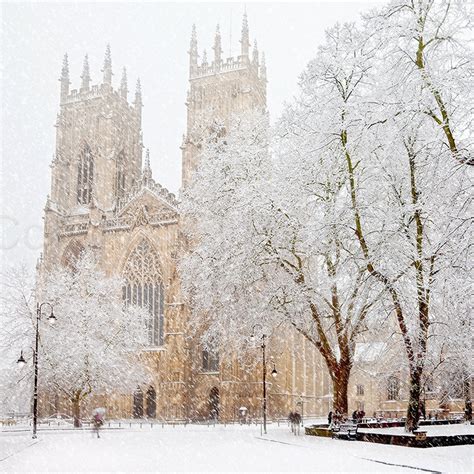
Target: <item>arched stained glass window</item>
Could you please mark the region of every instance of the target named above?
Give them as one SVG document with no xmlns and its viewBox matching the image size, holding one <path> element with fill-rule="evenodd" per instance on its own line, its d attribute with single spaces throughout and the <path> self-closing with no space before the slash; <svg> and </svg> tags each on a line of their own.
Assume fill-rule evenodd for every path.
<svg viewBox="0 0 474 474">
<path fill-rule="evenodd" d="M 163 345 L 164 316 L 164 290 L 158 255 L 147 240 L 143 238 L 130 254 L 125 266 L 123 275 L 126 283 L 123 288 L 123 299 L 126 304 L 132 304 L 147 308 L 149 316 L 146 322 L 149 344 L 153 346 Z"/>
<path fill-rule="evenodd" d="M 79 204 L 89 204 L 91 200 L 94 170 L 94 164 L 92 152 L 90 146 L 86 143 L 83 148 L 79 157 L 78 168 L 77 200 Z"/>
<path fill-rule="evenodd" d="M 400 398 L 400 379 L 396 376 L 389 376 L 387 382 L 387 400 L 399 400 Z"/>
</svg>

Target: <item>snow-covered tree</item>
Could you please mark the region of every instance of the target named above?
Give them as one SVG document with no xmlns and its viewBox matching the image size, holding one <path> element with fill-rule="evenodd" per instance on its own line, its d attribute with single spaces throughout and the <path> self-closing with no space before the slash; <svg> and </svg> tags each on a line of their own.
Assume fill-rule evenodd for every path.
<svg viewBox="0 0 474 474">
<path fill-rule="evenodd" d="M 439 130 L 446 148 L 456 160 L 462 163 L 474 164 L 474 158 L 472 152 L 472 137 L 473 123 L 472 104 L 474 97 L 472 82 L 472 67 L 474 56 L 472 30 L 473 26 L 474 10 L 472 2 L 465 2 L 453 0 L 392 0 L 388 4 L 365 15 L 367 34 L 377 41 L 379 48 L 378 54 L 380 58 L 378 72 L 383 75 L 383 93 L 390 95 L 395 92 L 398 97 L 395 101 L 386 100 L 386 106 L 395 105 L 395 113 L 405 110 L 411 110 L 429 117 L 431 124 L 425 124 Z"/>
<path fill-rule="evenodd" d="M 389 38 L 371 22 L 360 32 L 352 25 L 337 26 L 327 32 L 327 40 L 302 76 L 300 98 L 287 110 L 283 120 L 284 134 L 292 145 L 295 155 L 307 154 L 315 158 L 329 154 L 326 171 L 323 162 L 318 172 L 339 175 L 349 197 L 347 209 L 352 213 L 350 226 L 357 240 L 367 273 L 383 288 L 385 301 L 394 312 L 406 353 L 410 376 L 410 396 L 407 417 L 407 430 L 413 430 L 418 423 L 422 375 L 427 356 L 431 323 L 441 316 L 444 306 L 433 304 L 433 294 L 446 287 L 445 280 L 454 283 L 454 263 L 466 249 L 465 243 L 457 247 L 453 242 L 463 242 L 468 223 L 466 207 L 469 197 L 467 175 L 471 170 L 463 164 L 470 155 L 468 139 L 463 141 L 463 159 L 459 154 L 460 147 L 445 146 L 448 135 L 464 137 L 465 122 L 452 119 L 448 133 L 427 111 L 433 104 L 427 105 L 425 75 L 411 76 L 404 61 L 394 62 L 395 53 L 391 56 L 390 49 L 404 43 L 406 31 L 397 27 Z M 457 75 L 452 70 L 450 84 L 458 86 L 446 99 L 444 110 L 456 110 L 462 93 L 464 70 L 460 67 Z M 450 160 L 448 155 L 455 155 L 456 160 Z M 460 109 L 465 110 L 465 104 L 459 104 Z M 437 61 L 430 64 L 433 70 Z"/>
<path fill-rule="evenodd" d="M 80 425 L 81 402 L 91 394 L 126 393 L 134 390 L 138 384 L 148 380 L 149 376 L 139 352 L 146 344 L 146 310 L 133 306 L 125 306 L 121 299 L 122 283 L 119 278 L 107 277 L 98 267 L 96 258 L 90 250 L 83 253 L 73 268 L 61 268 L 45 275 L 39 284 L 36 299 L 49 302 L 53 307 L 57 321 L 53 328 L 41 322 L 39 357 L 41 371 L 39 380 L 41 393 L 55 393 L 63 395 L 72 402 L 75 427 Z M 19 353 L 21 349 L 33 345 L 36 316 L 33 299 L 29 301 L 23 300 L 16 303 L 9 316 L 10 327 L 20 326 L 28 329 L 15 332 L 21 336 L 22 345 L 16 345 L 15 351 Z M 14 287 L 16 293 L 23 291 Z M 27 338 L 31 342 L 25 346 Z"/>
<path fill-rule="evenodd" d="M 46 277 L 44 284 L 44 298 L 54 306 L 57 322 L 54 328 L 45 328 L 42 346 L 44 350 L 41 356 L 44 361 L 44 386 L 64 394 L 71 400 L 76 424 L 80 418 L 80 402 L 92 393 L 117 393 L 117 391 L 129 392 L 135 389 L 139 383 L 145 382 L 148 377 L 140 352 L 147 343 L 145 322 L 147 317 L 145 309 L 132 306 L 125 306 L 121 298 L 123 282 L 118 278 L 109 278 L 98 268 L 96 258 L 92 252 L 85 252 L 78 261 L 74 269 L 63 268 L 52 273 Z"/>
<path fill-rule="evenodd" d="M 347 199 L 340 173 L 320 172 L 321 162 L 328 159 L 327 154 L 315 159 L 306 155 L 302 159 L 278 142 L 284 154 L 269 148 L 268 120 L 265 115 L 251 114 L 235 118 L 224 138 L 212 137 L 201 157 L 201 165 L 192 185 L 185 194 L 182 209 L 194 231 L 191 235 L 192 251 L 180 266 L 185 288 L 192 299 L 194 322 L 198 328 L 205 328 L 203 339 L 231 351 L 245 352 L 249 346 L 248 337 L 256 324 L 264 334 L 269 334 L 282 324 L 297 331 L 319 350 L 325 360 L 333 382 L 335 410 L 347 414 L 347 391 L 357 337 L 368 328 L 371 314 L 380 295 L 366 274 L 358 246 L 344 213 Z"/>
<path fill-rule="evenodd" d="M 7 268 L 1 273 L 0 288 L 0 389 L 0 413 L 15 412 L 28 413 L 31 399 L 33 375 L 31 364 L 28 369 L 20 371 L 16 364 L 22 349 L 29 349 L 34 341 L 34 323 L 36 315 L 34 293 L 34 278 L 25 266 L 21 265 L 17 267 Z"/>
</svg>

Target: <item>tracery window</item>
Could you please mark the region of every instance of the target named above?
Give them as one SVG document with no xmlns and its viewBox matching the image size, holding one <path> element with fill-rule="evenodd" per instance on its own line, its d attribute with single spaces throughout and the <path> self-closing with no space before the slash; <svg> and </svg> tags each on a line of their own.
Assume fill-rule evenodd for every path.
<svg viewBox="0 0 474 474">
<path fill-rule="evenodd" d="M 79 157 L 78 168 L 77 200 L 79 204 L 89 204 L 91 199 L 93 183 L 94 163 L 92 152 L 90 146 L 86 143 L 83 148 Z"/>
<path fill-rule="evenodd" d="M 123 150 L 118 154 L 116 161 L 116 171 L 115 186 L 116 198 L 120 198 L 124 197 L 125 193 L 125 154 Z"/>
<path fill-rule="evenodd" d="M 400 381 L 398 377 L 396 376 L 390 376 L 387 381 L 387 400 L 399 400 L 400 396 Z"/>
<path fill-rule="evenodd" d="M 203 371 L 214 372 L 220 371 L 219 370 L 219 356 L 217 352 L 213 352 L 205 350 L 203 350 L 202 353 L 202 367 Z"/>
<path fill-rule="evenodd" d="M 148 339 L 150 346 L 159 346 L 163 344 L 164 324 L 164 290 L 158 255 L 147 239 L 142 239 L 131 253 L 124 268 L 125 285 L 123 287 L 123 299 L 126 304 L 132 304 L 148 309 L 148 318 L 146 324 Z"/>
</svg>

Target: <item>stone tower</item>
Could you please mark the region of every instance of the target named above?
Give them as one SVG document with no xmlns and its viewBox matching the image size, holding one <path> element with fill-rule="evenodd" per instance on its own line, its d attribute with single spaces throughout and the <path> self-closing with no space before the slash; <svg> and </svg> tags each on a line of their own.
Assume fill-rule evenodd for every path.
<svg viewBox="0 0 474 474">
<path fill-rule="evenodd" d="M 104 59 L 102 84 L 92 85 L 87 54 L 84 60 L 80 88 L 70 90 L 70 83 L 68 59 L 65 54 L 60 80 L 60 108 L 56 123 L 56 152 L 51 166 L 52 172 L 51 193 L 45 208 L 45 250 L 44 261 L 51 263 L 58 261 L 51 255 L 46 255 L 56 249 L 53 241 L 48 246 L 48 239 L 52 239 L 57 231 L 61 216 L 67 215 L 71 216 L 84 214 L 93 208 L 108 211 L 114 210 L 140 179 L 142 164 L 142 149 L 141 126 L 142 100 L 140 82 L 138 81 L 133 103 L 128 102 L 127 76 L 124 68 L 119 88 L 114 90 L 112 83 L 112 63 L 110 47 L 107 46 Z"/>
<path fill-rule="evenodd" d="M 241 35 L 241 54 L 236 57 L 231 57 L 224 59 L 219 26 L 217 26 L 213 48 L 213 60 L 208 62 L 206 50 L 203 51 L 201 62 L 199 59 L 196 29 L 193 24 L 189 53 L 189 88 L 186 105 L 187 109 L 187 132 L 183 138 L 182 151 L 182 184 L 185 188 L 190 182 L 193 170 L 197 167 L 197 157 L 203 142 L 215 123 L 220 121 L 225 127 L 232 115 L 251 110 L 266 110 L 266 69 L 264 55 L 260 55 L 255 41 L 251 58 L 250 53 L 249 28 L 246 14 L 244 14 Z"/>
<path fill-rule="evenodd" d="M 127 193 L 140 176 L 142 156 L 141 131 L 141 113 L 142 103 L 140 85 L 138 81 L 134 103 L 130 104 L 127 99 L 127 78 L 125 69 L 123 73 L 120 88 L 114 91 L 112 84 L 112 63 L 109 45 L 107 46 L 103 69 L 103 79 L 100 85 L 90 85 L 91 80 L 87 55 L 84 60 L 80 90 L 69 90 L 69 72 L 67 56 L 65 56 L 60 80 L 61 84 L 60 110 L 57 119 L 56 155 L 52 165 L 52 180 L 51 199 L 60 209 L 67 211 L 89 204 L 95 199 L 95 204 L 103 209 L 111 209 L 117 200 Z"/>
</svg>

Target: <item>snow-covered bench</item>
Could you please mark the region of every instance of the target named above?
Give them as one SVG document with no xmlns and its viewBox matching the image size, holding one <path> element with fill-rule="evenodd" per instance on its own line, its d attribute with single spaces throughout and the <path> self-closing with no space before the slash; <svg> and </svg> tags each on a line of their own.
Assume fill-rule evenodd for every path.
<svg viewBox="0 0 474 474">
<path fill-rule="evenodd" d="M 357 424 L 351 423 L 342 423 L 344 424 L 337 425 L 332 428 L 332 438 L 342 439 L 355 440 L 357 433 Z"/>
</svg>

